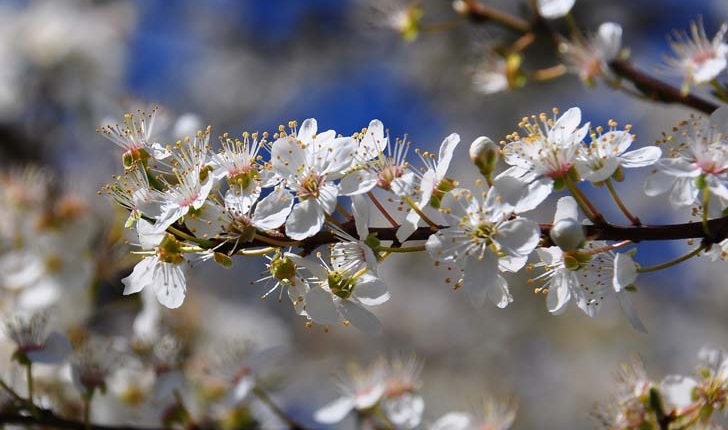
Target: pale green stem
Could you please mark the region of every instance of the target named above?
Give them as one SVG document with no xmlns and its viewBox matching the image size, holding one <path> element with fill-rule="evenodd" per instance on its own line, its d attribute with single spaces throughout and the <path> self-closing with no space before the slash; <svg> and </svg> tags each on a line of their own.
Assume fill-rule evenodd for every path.
<svg viewBox="0 0 728 430">
<path fill-rule="evenodd" d="M 702 222 L 703 230 L 706 236 L 710 237 L 710 230 L 708 221 L 709 221 L 708 217 L 710 197 L 710 193 L 709 188 L 703 188 L 703 203 Z"/>
<path fill-rule="evenodd" d="M 266 236 L 260 235 L 257 233 L 255 233 L 254 238 L 264 243 L 278 247 L 295 247 L 301 244 L 299 241 L 283 241 L 279 240 Z"/>
<path fill-rule="evenodd" d="M 382 251 L 392 253 L 406 253 L 421 252 L 426 250 L 426 247 L 423 245 L 419 246 L 403 247 L 387 247 L 381 246 L 377 247 L 377 252 Z"/>
<path fill-rule="evenodd" d="M 18 394 L 9 386 L 2 380 L 0 380 L 0 388 L 1 388 L 9 394 L 12 398 L 20 403 L 27 403 L 27 399 L 22 398 L 19 394 Z"/>
<path fill-rule="evenodd" d="M 265 255 L 271 252 L 273 252 L 278 248 L 274 247 L 268 247 L 257 250 L 250 250 L 242 249 L 237 251 L 236 254 L 248 256 L 254 256 Z"/>
<path fill-rule="evenodd" d="M 717 79 L 713 79 L 710 83 L 712 84 L 710 85 L 714 88 L 716 96 L 723 101 L 728 102 L 728 93 L 725 88 L 721 86 Z"/>
<path fill-rule="evenodd" d="M 173 394 L 178 406 L 186 421 L 186 424 L 193 425 L 194 423 L 192 416 L 187 408 L 179 390 L 175 389 Z"/>
<path fill-rule="evenodd" d="M 86 428 L 89 429 L 91 428 L 90 420 L 91 402 L 94 393 L 92 391 L 87 394 L 83 395 L 83 421 Z"/>
<path fill-rule="evenodd" d="M 702 245 L 686 254 L 679 257 L 673 260 L 652 266 L 638 268 L 637 271 L 639 273 L 647 273 L 657 271 L 671 267 L 689 259 L 699 254 L 703 249 Z"/>
<path fill-rule="evenodd" d="M 426 222 L 429 226 L 433 228 L 437 228 L 439 226 L 438 225 L 428 218 L 424 213 L 409 196 L 405 196 L 404 199 L 413 210 L 419 215 L 422 220 Z"/>
<path fill-rule="evenodd" d="M 565 178 L 565 184 L 580 207 L 590 221 L 595 224 L 600 224 L 604 222 L 603 217 L 583 193 L 569 178 Z"/>
<path fill-rule="evenodd" d="M 202 247 L 206 248 L 210 248 L 216 244 L 213 241 L 202 239 L 197 238 L 174 227 L 171 226 L 167 228 L 168 231 L 178 237 L 188 241 L 196 243 Z"/>
<path fill-rule="evenodd" d="M 269 410 L 281 420 L 287 424 L 290 429 L 303 429 L 303 427 L 290 417 L 287 414 L 281 407 L 276 404 L 273 400 L 267 393 L 267 392 L 257 385 L 255 385 L 252 390 L 252 394 L 253 394 L 263 403 L 269 408 Z"/>
<path fill-rule="evenodd" d="M 629 220 L 633 225 L 642 225 L 638 218 L 631 214 L 632 213 L 628 210 L 616 191 L 613 186 L 611 179 L 607 179 L 606 185 L 611 196 L 622 212 Z"/>
<path fill-rule="evenodd" d="M 26 374 L 28 390 L 28 400 L 30 404 L 34 404 L 33 401 L 33 388 L 32 367 L 32 362 L 28 362 L 26 365 Z"/>
</svg>

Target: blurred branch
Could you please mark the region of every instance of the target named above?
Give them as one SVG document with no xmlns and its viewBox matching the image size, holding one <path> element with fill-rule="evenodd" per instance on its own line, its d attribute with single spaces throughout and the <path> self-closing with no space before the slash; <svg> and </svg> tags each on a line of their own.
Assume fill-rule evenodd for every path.
<svg viewBox="0 0 728 430">
<path fill-rule="evenodd" d="M 687 94 L 682 93 L 679 89 L 655 78 L 637 69 L 628 62 L 624 60 L 614 60 L 609 63 L 610 67 L 615 74 L 631 82 L 644 96 L 653 101 L 665 103 L 679 103 L 704 113 L 709 114 L 716 110 L 719 106 L 711 102 L 689 93 Z"/>
<path fill-rule="evenodd" d="M 625 60 L 615 60 L 608 63 L 614 73 L 623 79 L 628 81 L 647 98 L 653 101 L 665 103 L 677 103 L 707 114 L 713 113 L 719 106 L 696 95 L 682 93 L 680 89 L 653 77 L 646 73 L 636 68 L 629 62 Z M 484 4 L 476 0 L 463 0 L 462 12 L 474 22 L 480 23 L 487 22 L 493 22 L 502 26 L 521 33 L 537 33 L 545 31 L 553 40 L 557 44 L 568 39 L 563 35 L 559 33 L 544 20 L 538 16 L 531 22 Z"/>
<path fill-rule="evenodd" d="M 79 430 L 165 430 L 162 428 L 141 427 L 129 426 L 118 426 L 91 424 L 88 427 L 84 422 L 80 421 L 62 418 L 54 414 L 51 410 L 43 409 L 39 409 L 37 416 L 23 415 L 16 412 L 8 412 L 0 413 L 0 424 L 10 424 L 30 426 L 40 426 L 45 428 Z M 203 430 L 201 427 L 195 430 Z"/>
</svg>

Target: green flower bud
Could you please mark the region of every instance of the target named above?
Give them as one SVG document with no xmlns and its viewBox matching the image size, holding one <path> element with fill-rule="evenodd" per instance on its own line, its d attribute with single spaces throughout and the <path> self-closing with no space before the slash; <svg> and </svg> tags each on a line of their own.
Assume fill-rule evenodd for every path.
<svg viewBox="0 0 728 430">
<path fill-rule="evenodd" d="M 472 142 L 469 149 L 469 154 L 471 159 L 480 172 L 484 177 L 489 178 L 495 169 L 500 153 L 498 146 L 489 138 L 482 135 Z"/>
</svg>

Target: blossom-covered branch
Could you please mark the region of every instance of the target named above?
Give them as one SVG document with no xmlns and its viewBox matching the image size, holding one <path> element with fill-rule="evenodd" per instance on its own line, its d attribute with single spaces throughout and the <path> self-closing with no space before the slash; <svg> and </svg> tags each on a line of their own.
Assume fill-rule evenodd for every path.
<svg viewBox="0 0 728 430">
<path fill-rule="evenodd" d="M 725 56 L 728 45 L 723 44 L 723 31 L 711 42 L 706 40 L 703 30 L 693 30 L 692 39 L 688 36 L 672 44 L 679 57 L 673 62 L 679 67 L 684 69 L 685 81 L 683 88 L 677 88 L 634 67 L 625 57 L 620 55 L 621 26 L 617 35 L 608 36 L 607 46 L 613 45 L 606 50 L 604 45 L 592 44 L 584 47 L 580 41 L 584 36 L 575 35 L 576 42 L 571 42 L 570 38 L 560 33 L 549 23 L 549 19 L 559 18 L 567 15 L 574 4 L 574 1 L 550 2 L 540 2 L 531 19 L 526 20 L 490 6 L 479 0 L 457 0 L 455 4 L 455 9 L 477 23 L 494 23 L 520 33 L 535 36 L 543 34 L 554 43 L 572 69 L 587 83 L 593 84 L 594 78 L 603 75 L 612 86 L 621 88 L 620 78 L 630 82 L 641 95 L 648 100 L 665 103 L 677 103 L 707 114 L 713 113 L 720 105 L 689 92 L 690 83 L 705 83 L 714 78 L 717 73 L 707 69 L 722 71 L 725 67 Z M 507 68 L 503 72 L 507 75 L 519 73 Z M 701 78 L 707 73 L 711 74 L 709 79 Z M 581 52 L 574 56 L 574 50 Z"/>
</svg>

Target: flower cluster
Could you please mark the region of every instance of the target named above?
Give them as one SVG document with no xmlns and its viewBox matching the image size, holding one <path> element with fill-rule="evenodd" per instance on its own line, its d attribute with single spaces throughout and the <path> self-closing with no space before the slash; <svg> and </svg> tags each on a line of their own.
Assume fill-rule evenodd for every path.
<svg viewBox="0 0 728 430">
<path fill-rule="evenodd" d="M 597 405 L 593 415 L 597 424 L 609 429 L 640 429 L 651 428 L 671 429 L 700 427 L 711 428 L 719 422 L 716 412 L 724 409 L 728 400 L 728 360 L 724 351 L 712 348 L 703 348 L 698 352 L 699 363 L 694 376 L 678 375 L 668 375 L 658 383 L 648 379 L 640 361 L 634 358 L 630 364 L 624 364 L 616 376 L 618 391 L 608 400 Z"/>
<path fill-rule="evenodd" d="M 419 376 L 423 365 L 415 358 L 396 357 L 391 359 L 380 358 L 365 368 L 353 363 L 349 366 L 346 373 L 340 377 L 338 387 L 342 395 L 332 402 L 319 409 L 314 416 L 317 422 L 325 424 L 339 423 L 347 416 L 353 413 L 361 423 L 369 423 L 375 427 L 385 427 L 406 430 L 423 427 L 424 399 L 418 393 L 420 386 Z M 516 410 L 515 403 L 503 403 L 491 401 L 485 403 L 484 413 L 451 412 L 430 423 L 428 428 L 440 430 L 451 429 L 455 430 L 477 428 L 507 430 L 514 420 Z"/>
<path fill-rule="evenodd" d="M 507 275 L 523 269 L 544 271 L 531 279 L 537 293 L 545 293 L 548 312 L 560 315 L 572 299 L 584 313 L 594 318 L 606 298 L 616 299 L 635 330 L 646 331 L 628 299 L 641 268 L 633 259 L 636 249 L 622 251 L 632 243 L 588 240 L 578 214 L 579 208 L 593 224 L 604 224 L 606 220 L 581 189 L 583 182 L 608 189 L 625 216 L 636 225 L 640 225 L 617 195 L 612 182 L 624 181 L 627 169 L 656 165 L 655 174 L 675 178 L 672 182 L 650 176 L 646 185 L 647 194 L 658 194 L 673 183 L 672 203 L 692 204 L 699 189 L 720 202 L 713 209 L 726 208 L 726 144 L 720 121 L 726 110 L 718 110 L 707 125 L 703 118 L 692 119 L 692 130 L 667 140 L 672 146 L 663 155 L 664 145 L 630 149 L 635 139 L 630 129 L 610 120 L 607 129 L 582 122 L 580 108 L 524 118 L 519 125 L 523 131 L 510 134 L 500 147 L 484 135 L 472 142 L 468 153 L 483 177 L 472 189 L 461 187 L 448 171 L 460 138 L 455 132 L 444 139 L 437 154 L 415 149 L 406 140 L 391 140 L 380 120 L 372 120 L 367 128 L 347 136 L 328 130 L 320 132 L 314 119 L 291 123 L 274 134 L 245 132 L 239 140 L 222 134 L 218 149 L 212 148 L 210 127 L 169 145 L 152 138 L 155 111 L 127 114 L 122 125 L 107 126 L 101 130 L 123 150 L 124 174 L 106 188 L 108 193 L 131 213 L 126 225 L 136 228 L 143 258 L 124 281 L 124 295 L 145 291 L 168 309 L 182 306 L 186 295 L 188 267 L 208 259 L 230 268 L 236 255 L 265 256 L 269 264 L 260 279 L 268 294 L 288 295 L 295 311 L 311 324 L 352 326 L 369 333 L 378 333 L 382 327 L 370 308 L 390 300 L 389 286 L 378 274 L 378 263 L 396 253 L 427 250 L 434 264 L 449 269 L 448 284 L 465 292 L 476 306 L 489 301 L 504 309 L 515 299 Z M 526 215 L 554 193 L 566 190 L 572 195 L 560 199 L 553 223 L 547 230 Z M 151 333 L 158 312 L 148 302 L 137 323 Z M 374 208 L 391 226 L 388 233 L 372 224 Z M 498 159 L 511 166 L 498 172 Z M 412 151 L 420 162 L 407 159 Z M 424 247 L 410 244 L 424 240 Z M 528 262 L 536 256 L 541 263 Z"/>
</svg>

